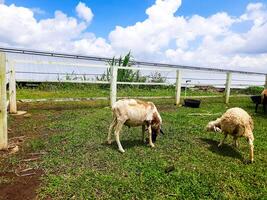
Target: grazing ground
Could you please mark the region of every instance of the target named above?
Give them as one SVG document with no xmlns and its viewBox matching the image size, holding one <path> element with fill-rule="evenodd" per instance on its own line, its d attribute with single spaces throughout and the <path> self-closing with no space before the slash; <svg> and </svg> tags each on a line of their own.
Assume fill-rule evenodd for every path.
<svg viewBox="0 0 267 200">
<path fill-rule="evenodd" d="M 156 143 L 156 147 L 152 149 L 141 142 L 141 128 L 130 128 L 124 127 L 121 136 L 121 141 L 126 152 L 122 154 L 118 152 L 117 145 L 113 142 L 111 146 L 106 144 L 107 131 L 111 120 L 111 112 L 107 101 L 102 101 L 19 104 L 19 109 L 29 111 L 27 116 L 9 116 L 9 137 L 27 136 L 19 143 L 20 153 L 9 155 L 0 154 L 0 199 L 31 199 L 36 197 L 40 199 L 267 199 L 267 116 L 261 113 L 255 114 L 253 105 L 248 97 L 246 98 L 231 98 L 228 106 L 222 103 L 222 98 L 203 99 L 199 109 L 181 107 L 177 108 L 173 104 L 173 100 L 154 100 L 162 116 L 165 135 L 159 137 Z M 252 114 L 255 124 L 255 163 L 246 165 L 246 161 L 249 157 L 249 148 L 247 142 L 244 138 L 240 139 L 240 147 L 236 150 L 231 144 L 231 137 L 221 148 L 216 147 L 222 135 L 208 132 L 203 129 L 210 120 L 217 119 L 228 107 L 240 106 Z M 30 169 L 25 176 L 25 169 Z M 29 171 L 33 171 L 31 176 Z M 16 170 L 17 175 L 13 175 Z"/>
</svg>

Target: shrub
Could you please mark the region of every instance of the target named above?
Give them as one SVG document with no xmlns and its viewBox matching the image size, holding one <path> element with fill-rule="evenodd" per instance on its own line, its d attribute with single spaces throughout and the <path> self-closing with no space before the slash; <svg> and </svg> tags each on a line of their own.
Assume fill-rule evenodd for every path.
<svg viewBox="0 0 267 200">
<path fill-rule="evenodd" d="M 245 88 L 243 91 L 245 94 L 258 95 L 262 94 L 261 93 L 264 89 L 264 87 L 260 86 L 252 86 Z"/>
</svg>

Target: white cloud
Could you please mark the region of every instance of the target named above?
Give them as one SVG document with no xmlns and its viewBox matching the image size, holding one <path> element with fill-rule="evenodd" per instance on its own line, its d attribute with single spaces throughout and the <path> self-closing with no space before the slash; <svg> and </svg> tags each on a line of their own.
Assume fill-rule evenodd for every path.
<svg viewBox="0 0 267 200">
<path fill-rule="evenodd" d="M 101 38 L 97 38 L 93 35 L 92 35 L 79 40 L 77 40 L 75 41 L 72 46 L 74 47 L 76 53 L 84 54 L 86 52 L 87 55 L 103 56 L 104 55 L 109 56 L 113 56 L 115 52 L 112 49 L 111 45 L 108 44 L 105 39 Z"/>
<path fill-rule="evenodd" d="M 147 17 L 145 20 L 126 27 L 118 26 L 109 33 L 109 42 L 86 31 L 93 18 L 93 14 L 90 8 L 81 2 L 76 6 L 76 10 L 78 18 L 68 16 L 61 11 L 56 11 L 53 17 L 37 21 L 34 15 L 36 12 L 28 8 L 9 5 L 0 4 L 0 45 L 57 51 L 90 55 L 107 56 L 121 55 L 131 50 L 136 59 L 191 65 L 224 67 L 233 69 L 259 71 L 263 71 L 267 72 L 267 37 L 265 37 L 267 30 L 267 12 L 266 5 L 262 3 L 249 3 L 241 16 L 231 16 L 225 12 L 214 13 L 213 15 L 206 17 L 195 15 L 188 17 L 175 14 L 181 5 L 181 0 L 156 0 L 154 5 L 146 10 Z M 246 25 L 246 31 L 238 31 L 238 27 L 242 27 Z"/>
<path fill-rule="evenodd" d="M 124 52 L 130 49 L 138 58 L 182 64 L 206 66 L 213 66 L 239 69 L 240 67 L 245 70 L 248 69 L 267 71 L 266 67 L 267 61 L 267 37 L 265 37 L 267 30 L 267 14 L 265 6 L 261 3 L 249 4 L 244 13 L 240 16 L 233 17 L 224 12 L 216 13 L 212 16 L 206 17 L 195 15 L 191 17 L 175 16 L 175 13 L 181 5 L 181 0 L 157 0 L 155 4 L 146 10 L 147 19 L 134 25 L 126 27 L 117 26 L 115 30 L 110 33 L 109 37 L 112 47 L 118 52 Z M 237 31 L 233 31 L 233 27 L 237 26 L 241 26 L 248 21 L 252 21 L 253 24 L 246 33 L 240 33 Z"/>
<path fill-rule="evenodd" d="M 129 51 L 130 48 L 138 57 L 142 56 L 144 57 L 148 54 L 152 54 L 160 53 L 161 49 L 168 47 L 170 41 L 176 38 L 175 33 L 180 32 L 179 27 L 175 25 L 180 24 L 184 24 L 186 20 L 182 17 L 174 18 L 174 12 L 178 9 L 181 4 L 181 0 L 167 0 L 163 1 L 161 0 L 157 0 L 155 4 L 151 7 L 146 10 L 148 17 L 145 21 L 141 22 L 137 22 L 135 25 L 124 28 L 118 25 L 115 30 L 110 33 L 109 38 L 111 42 L 112 47 L 116 49 L 116 51 L 121 52 Z"/>
<path fill-rule="evenodd" d="M 76 11 L 79 17 L 89 23 L 89 21 L 90 23 L 93 17 L 93 14 L 90 8 L 85 5 L 86 4 L 82 2 L 78 2 L 80 3 L 76 6 Z"/>
<path fill-rule="evenodd" d="M 37 8 L 31 8 L 31 10 L 32 10 L 34 14 L 42 15 L 46 14 L 46 12 L 40 8 L 36 7 Z"/>
<path fill-rule="evenodd" d="M 88 26 L 88 22 L 80 21 L 73 17 L 69 17 L 61 11 L 56 11 L 53 18 L 48 18 L 37 21 L 34 16 L 34 11 L 28 8 L 23 7 L 19 7 L 13 4 L 9 6 L 0 3 L 0 43 L 4 46 L 13 46 L 33 49 L 48 50 L 63 52 L 78 52 L 84 54 L 99 55 L 101 53 L 106 56 L 113 56 L 110 45 L 106 43 L 105 39 L 95 37 L 93 34 L 85 33 Z M 81 45 L 82 41 L 85 44 Z"/>
</svg>

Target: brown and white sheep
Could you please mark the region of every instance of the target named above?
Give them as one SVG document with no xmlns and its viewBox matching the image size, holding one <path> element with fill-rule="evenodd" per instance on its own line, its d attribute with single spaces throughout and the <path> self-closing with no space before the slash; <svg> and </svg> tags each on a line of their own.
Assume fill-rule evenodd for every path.
<svg viewBox="0 0 267 200">
<path fill-rule="evenodd" d="M 151 102 L 146 102 L 138 100 L 130 99 L 126 99 L 124 100 L 120 100 L 116 102 L 112 108 L 113 116 L 113 120 L 109 128 L 108 136 L 107 140 L 108 144 L 111 144 L 111 134 L 114 128 L 115 130 L 115 138 L 120 152 L 125 152 L 120 142 L 120 132 L 124 124 L 125 126 L 131 127 L 142 126 L 142 139 L 144 143 L 145 141 L 144 134 L 147 127 L 148 130 L 149 146 L 154 147 L 153 141 L 155 143 L 157 135 L 161 132 L 162 133 L 161 129 L 162 119 L 155 105 Z"/>
<path fill-rule="evenodd" d="M 233 136 L 233 140 L 234 146 L 238 147 L 238 145 L 237 141 L 238 137 L 246 137 L 250 146 L 250 161 L 253 162 L 254 160 L 254 147 L 253 143 L 254 139 L 253 132 L 254 127 L 252 118 L 251 117 L 246 111 L 240 108 L 236 107 L 235 108 L 231 108 L 226 111 L 222 116 L 214 121 L 209 122 L 206 128 L 207 131 L 222 132 L 224 135 L 224 137 L 220 142 L 218 146 L 219 147 L 223 144 L 228 134 Z"/>
<path fill-rule="evenodd" d="M 262 98 L 262 100 L 265 98 L 267 98 L 267 89 L 264 89 L 261 94 Z"/>
</svg>

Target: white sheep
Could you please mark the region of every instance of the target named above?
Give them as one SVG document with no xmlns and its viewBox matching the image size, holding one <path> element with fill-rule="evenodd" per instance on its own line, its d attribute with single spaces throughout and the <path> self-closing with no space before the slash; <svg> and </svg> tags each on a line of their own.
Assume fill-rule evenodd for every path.
<svg viewBox="0 0 267 200">
<path fill-rule="evenodd" d="M 149 146 L 154 147 L 153 141 L 154 143 L 159 132 L 163 133 L 161 129 L 162 120 L 160 115 L 155 105 L 151 102 L 146 102 L 138 100 L 130 99 L 126 99 L 124 100 L 120 100 L 116 102 L 112 108 L 113 116 L 113 120 L 110 126 L 107 140 L 108 144 L 111 144 L 111 134 L 114 128 L 115 130 L 115 138 L 120 152 L 125 152 L 120 142 L 120 132 L 123 125 L 130 127 L 142 126 L 142 139 L 145 143 L 144 133 L 147 127 L 148 131 Z"/>
<path fill-rule="evenodd" d="M 214 121 L 209 122 L 207 126 L 206 125 L 206 130 L 211 131 L 217 132 L 221 132 L 224 134 L 224 138 L 221 141 L 218 146 L 219 147 L 223 144 L 228 134 L 233 136 L 233 143 L 237 148 L 238 144 L 237 141 L 238 137 L 246 137 L 250 146 L 250 161 L 253 162 L 254 160 L 254 147 L 253 143 L 254 139 L 253 132 L 254 127 L 252 118 L 251 117 L 246 111 L 240 108 L 236 107 L 234 108 L 228 109 L 221 117 Z"/>
</svg>

